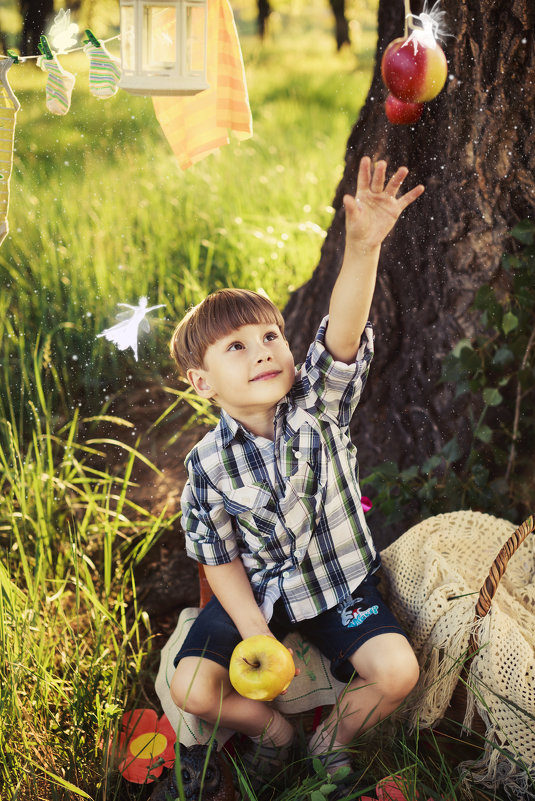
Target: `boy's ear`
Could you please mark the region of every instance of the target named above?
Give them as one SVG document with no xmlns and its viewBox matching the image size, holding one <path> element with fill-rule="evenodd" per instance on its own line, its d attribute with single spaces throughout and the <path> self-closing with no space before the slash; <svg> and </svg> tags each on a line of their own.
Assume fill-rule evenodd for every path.
<svg viewBox="0 0 535 801">
<path fill-rule="evenodd" d="M 199 396 L 207 399 L 211 398 L 213 392 L 212 388 L 208 382 L 206 377 L 206 373 L 203 369 L 191 368 L 187 372 L 187 379 L 195 391 Z"/>
</svg>

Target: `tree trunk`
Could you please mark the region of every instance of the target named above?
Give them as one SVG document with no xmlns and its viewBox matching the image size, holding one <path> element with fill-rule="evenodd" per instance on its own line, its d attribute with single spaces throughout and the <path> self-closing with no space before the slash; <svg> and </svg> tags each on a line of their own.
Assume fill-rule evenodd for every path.
<svg viewBox="0 0 535 801">
<path fill-rule="evenodd" d="M 39 53 L 37 46 L 39 42 L 41 34 L 46 34 L 54 13 L 54 4 L 53 0 L 20 0 L 20 9 L 23 20 L 23 26 L 20 49 L 22 55 L 34 55 Z"/>
<path fill-rule="evenodd" d="M 257 27 L 258 33 L 261 39 L 265 38 L 267 22 L 272 10 L 269 0 L 257 0 Z"/>
<path fill-rule="evenodd" d="M 499 285 L 505 280 L 500 267 L 500 256 L 510 246 L 508 232 L 518 220 L 534 217 L 535 185 L 535 5 L 532 0 L 442 0 L 450 34 L 444 45 L 450 74 L 444 91 L 425 107 L 421 121 L 412 127 L 388 124 L 383 108 L 387 93 L 380 75 L 380 59 L 389 41 L 404 34 L 403 0 L 379 0 L 377 61 L 368 97 L 348 140 L 345 170 L 333 202 L 335 214 L 312 279 L 292 295 L 285 310 L 288 337 L 297 361 L 301 360 L 322 316 L 327 313 L 329 296 L 341 264 L 345 232 L 342 199 L 345 192 L 354 193 L 360 157 L 386 158 L 392 169 L 404 163 L 411 170 L 405 189 L 421 182 L 427 187 L 424 196 L 406 211 L 383 245 L 371 316 L 376 331 L 376 354 L 359 412 L 355 415 L 354 430 L 363 475 L 385 460 L 397 461 L 401 466 L 420 464 L 463 428 L 462 412 L 452 407 L 452 389 L 437 385 L 442 358 L 460 338 L 474 334 L 475 319 L 469 309 L 477 289 L 484 284 Z M 417 15 L 423 8 L 413 3 L 412 12 Z"/>
<path fill-rule="evenodd" d="M 329 0 L 329 2 L 335 18 L 335 34 L 338 51 L 346 44 L 350 44 L 349 27 L 345 12 L 345 0 Z"/>
</svg>

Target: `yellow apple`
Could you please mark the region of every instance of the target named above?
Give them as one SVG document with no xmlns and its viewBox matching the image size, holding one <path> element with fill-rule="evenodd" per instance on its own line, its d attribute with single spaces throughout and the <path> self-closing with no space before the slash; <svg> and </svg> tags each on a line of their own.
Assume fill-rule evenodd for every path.
<svg viewBox="0 0 535 801">
<path fill-rule="evenodd" d="M 232 654 L 229 669 L 230 681 L 238 693 L 247 698 L 263 701 L 271 701 L 287 688 L 295 675 L 295 665 L 290 651 L 277 639 L 268 635 L 256 635 L 243 640 L 237 645 Z"/>
</svg>

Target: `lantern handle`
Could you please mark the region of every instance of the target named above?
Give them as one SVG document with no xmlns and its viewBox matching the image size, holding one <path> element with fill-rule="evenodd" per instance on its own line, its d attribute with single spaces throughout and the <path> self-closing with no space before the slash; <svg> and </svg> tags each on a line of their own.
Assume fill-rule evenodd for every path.
<svg viewBox="0 0 535 801">
<path fill-rule="evenodd" d="M 87 43 L 91 43 L 96 47 L 101 47 L 100 41 L 96 38 L 91 29 L 85 29 L 85 33 L 87 37 L 88 38 L 84 41 Z"/>
<path fill-rule="evenodd" d="M 46 36 L 41 34 L 39 43 L 37 46 L 43 56 L 48 60 L 52 60 L 54 56 L 50 47 Z"/>
</svg>

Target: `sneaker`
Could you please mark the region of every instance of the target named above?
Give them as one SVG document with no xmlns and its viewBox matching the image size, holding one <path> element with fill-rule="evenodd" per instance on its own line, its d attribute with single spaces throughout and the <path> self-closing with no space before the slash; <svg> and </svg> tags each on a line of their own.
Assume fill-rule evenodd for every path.
<svg viewBox="0 0 535 801">
<path fill-rule="evenodd" d="M 287 746 L 277 747 L 268 742 L 256 743 L 250 742 L 248 746 L 236 759 L 236 764 L 241 774 L 241 780 L 250 785 L 255 792 L 259 793 L 265 789 L 279 789 L 284 780 L 288 781 L 288 769 L 295 760 L 295 737 Z"/>
</svg>

